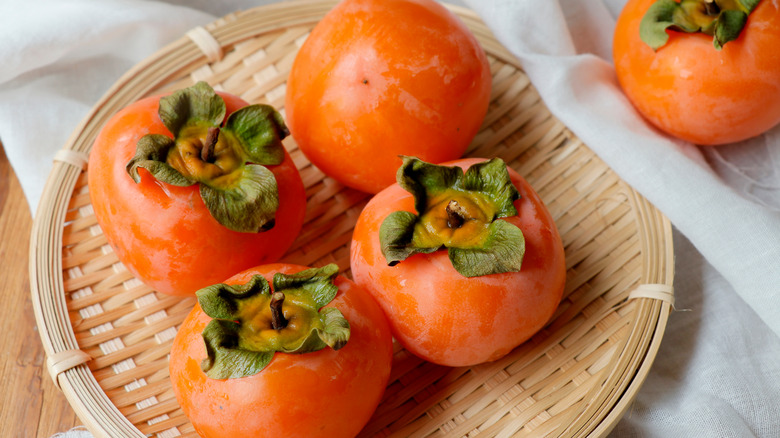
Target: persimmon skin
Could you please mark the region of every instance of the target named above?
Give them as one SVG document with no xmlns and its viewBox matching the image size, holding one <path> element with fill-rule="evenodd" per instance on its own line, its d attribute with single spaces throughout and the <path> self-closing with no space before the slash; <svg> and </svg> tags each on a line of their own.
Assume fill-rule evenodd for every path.
<svg viewBox="0 0 780 438">
<path fill-rule="evenodd" d="M 776 0 L 762 0 L 751 14 L 741 34 L 736 40 L 725 43 L 720 52 L 714 48 L 711 36 L 669 31 L 669 42 L 655 52 L 639 38 L 639 23 L 654 0 L 629 0 L 617 19 L 613 43 L 613 59 L 619 83 L 634 106 L 652 125 L 673 136 L 700 145 L 716 145 L 736 142 L 760 135 L 780 122 L 780 36 L 780 3 Z"/>
<path fill-rule="evenodd" d="M 150 133 L 172 136 L 158 116 L 159 95 L 142 99 L 122 109 L 106 123 L 97 137 L 90 153 L 88 179 L 90 196 L 95 216 L 107 240 L 119 259 L 133 275 L 157 291 L 176 296 L 192 296 L 198 289 L 217 283 L 235 273 L 253 266 L 278 260 L 297 237 L 303 222 L 306 206 L 306 195 L 298 170 L 286 151 L 284 161 L 277 166 L 267 166 L 276 177 L 279 193 L 279 204 L 274 227 L 268 231 L 257 233 L 243 233 L 230 230 L 218 223 L 211 215 L 200 197 L 198 185 L 179 187 L 160 182 L 144 169 L 138 169 L 142 180 L 137 185 L 124 168 L 135 153 L 137 140 Z M 247 105 L 241 98 L 225 93 L 218 93 L 225 101 L 228 114 Z"/>
<path fill-rule="evenodd" d="M 287 122 L 293 137 L 306 157 L 327 175 L 347 186 L 373 194 L 395 182 L 395 172 L 401 164 L 400 155 L 413 156 L 434 163 L 460 158 L 482 123 L 489 104 L 492 78 L 486 55 L 474 36 L 456 16 L 434 0 L 345 0 L 332 9 L 312 31 L 297 54 L 288 79 L 285 109 Z"/>
<path fill-rule="evenodd" d="M 314 353 L 298 354 L 276 353 L 270 364 L 258 374 L 237 379 L 209 379 L 199 365 L 207 355 L 201 333 L 210 319 L 197 305 L 183 322 L 172 345 L 169 368 L 174 392 L 183 411 L 202 438 L 323 437 L 355 437 L 367 423 L 380 401 L 389 379 L 392 359 L 392 340 L 386 318 L 372 297 L 352 281 L 340 276 L 334 281 L 340 290 L 328 307 L 338 307 L 350 324 L 351 335 L 347 345 L 337 351 L 327 347 Z M 228 279 L 226 284 L 244 284 L 255 274 L 263 275 L 270 283 L 274 272 L 290 274 L 307 268 L 289 264 L 270 264 L 247 270 Z"/>
<path fill-rule="evenodd" d="M 536 193 L 520 175 L 509 168 L 510 178 L 522 197 L 515 202 L 519 215 L 503 219 L 520 227 L 524 234 L 526 250 L 520 272 L 501 273 L 469 278 L 463 276 L 454 269 L 444 249 L 430 254 L 417 254 L 390 268 L 381 252 L 378 230 L 383 220 L 393 211 L 404 210 L 416 213 L 412 196 L 395 183 L 373 197 L 360 215 L 354 231 L 351 249 L 351 267 L 354 280 L 374 295 L 388 317 L 395 337 L 408 351 L 430 362 L 450 366 L 469 366 L 499 359 L 543 328 L 555 311 L 562 297 L 566 274 L 564 250 L 560 236 L 548 211 Z M 480 159 L 463 159 L 443 164 L 460 166 L 465 170 Z"/>
</svg>

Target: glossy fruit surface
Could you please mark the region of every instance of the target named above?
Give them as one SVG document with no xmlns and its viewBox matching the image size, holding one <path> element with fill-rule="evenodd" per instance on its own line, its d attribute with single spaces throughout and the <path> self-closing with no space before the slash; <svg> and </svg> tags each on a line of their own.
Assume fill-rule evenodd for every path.
<svg viewBox="0 0 780 438">
<path fill-rule="evenodd" d="M 750 15 L 737 40 L 726 42 L 719 51 L 713 46 L 713 37 L 700 33 L 685 33 L 668 29 L 669 41 L 655 51 L 640 38 L 640 23 L 655 0 L 628 0 L 617 21 L 613 41 L 613 59 L 619 82 L 629 99 L 641 114 L 656 127 L 673 136 L 701 145 L 714 145 L 740 141 L 760 134 L 780 122 L 780 48 L 780 1 L 761 0 Z"/>
<path fill-rule="evenodd" d="M 345 345 L 336 351 L 328 347 L 315 352 L 300 354 L 276 353 L 270 363 L 257 374 L 240 378 L 210 379 L 201 368 L 201 363 L 207 356 L 202 333 L 211 318 L 197 305 L 180 327 L 171 349 L 170 364 L 171 380 L 179 405 L 203 438 L 218 437 L 353 437 L 363 428 L 378 405 L 388 381 L 392 358 L 392 341 L 385 317 L 373 298 L 361 288 L 346 278 L 339 276 L 334 281 L 339 291 L 327 307 L 338 308 L 349 323 L 351 334 Z M 271 264 L 247 270 L 227 280 L 225 284 L 243 284 L 258 273 L 270 281 L 275 273 L 291 274 L 306 269 L 301 266 L 285 264 Z"/>
<path fill-rule="evenodd" d="M 491 73 L 484 51 L 468 28 L 451 12 L 434 0 L 345 0 L 332 9 L 313 30 L 297 54 L 288 79 L 285 108 L 287 121 L 293 137 L 309 160 L 326 174 L 346 185 L 366 192 L 375 193 L 394 182 L 395 171 L 401 163 L 398 154 L 411 155 L 435 163 L 460 157 L 478 130 L 487 111 L 491 87 Z"/>
<path fill-rule="evenodd" d="M 303 221 L 306 200 L 304 188 L 296 167 L 285 150 L 281 164 L 266 167 L 274 175 L 278 188 L 279 203 L 272 229 L 260 232 L 240 232 L 229 229 L 217 222 L 205 206 L 197 184 L 182 187 L 160 181 L 144 168 L 137 169 L 139 183 L 134 182 L 126 167 L 135 154 L 138 141 L 147 134 L 171 135 L 158 114 L 160 96 L 143 99 L 122 109 L 105 124 L 94 143 L 90 156 L 88 176 L 91 202 L 98 222 L 107 240 L 128 270 L 151 287 L 161 292 L 176 295 L 192 295 L 200 288 L 220 281 L 237 272 L 255 265 L 275 261 L 280 258 L 297 236 Z M 246 102 L 233 95 L 221 94 L 229 114 L 247 106 Z"/>
<path fill-rule="evenodd" d="M 467 366 L 498 359 L 539 331 L 553 314 L 561 299 L 565 281 L 565 263 L 562 243 L 552 218 L 539 197 L 522 177 L 509 168 L 509 175 L 521 198 L 513 202 L 518 214 L 502 219 L 521 228 L 525 242 L 525 252 L 519 272 L 507 272 L 471 277 L 467 277 L 457 272 L 444 249 L 428 254 L 416 254 L 390 267 L 383 255 L 379 239 L 380 227 L 384 220 L 395 211 L 416 211 L 413 196 L 396 183 L 373 197 L 361 214 L 355 227 L 351 249 L 351 267 L 354 280 L 374 295 L 387 315 L 395 336 L 406 349 L 425 360 L 448 366 Z M 445 165 L 466 168 L 482 160 L 464 159 L 450 162 Z"/>
</svg>

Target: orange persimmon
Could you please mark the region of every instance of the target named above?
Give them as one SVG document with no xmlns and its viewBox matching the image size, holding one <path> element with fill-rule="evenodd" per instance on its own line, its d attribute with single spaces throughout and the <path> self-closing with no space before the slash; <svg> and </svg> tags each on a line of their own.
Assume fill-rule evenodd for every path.
<svg viewBox="0 0 780 438">
<path fill-rule="evenodd" d="M 97 136 L 90 154 L 88 173 L 89 193 L 96 218 L 108 242 L 131 273 L 157 291 L 175 295 L 193 295 L 196 290 L 224 279 L 237 272 L 259 264 L 276 261 L 294 241 L 302 225 L 306 202 L 305 192 L 298 170 L 281 143 L 287 131 L 279 113 L 267 105 L 249 105 L 234 95 L 214 92 L 206 83 L 170 95 L 144 98 L 122 109 L 108 121 Z"/>
<path fill-rule="evenodd" d="M 199 302 L 182 324 L 173 343 L 170 356 L 170 374 L 174 392 L 182 409 L 202 437 L 258 438 L 263 437 L 353 437 L 364 427 L 380 402 L 389 378 L 392 359 L 392 340 L 386 318 L 373 298 L 354 282 L 338 275 L 335 264 L 315 269 L 289 264 L 271 264 L 250 269 L 234 276 L 223 283 L 198 291 Z M 274 298 L 282 292 L 279 318 L 286 319 L 285 325 L 274 328 Z M 275 347 L 269 355 L 260 347 Z M 220 325 L 227 328 L 221 332 L 211 329 Z M 315 306 L 305 300 L 311 297 L 318 302 Z M 324 316 L 322 322 L 316 321 L 318 311 Z M 319 341 L 319 349 L 312 348 Z"/>
<path fill-rule="evenodd" d="M 388 317 L 395 337 L 407 350 L 428 361 L 449 366 L 467 366 L 498 359 L 531 337 L 547 323 L 561 300 L 565 281 L 564 248 L 553 219 L 540 198 L 524 179 L 500 160 L 463 159 L 435 166 L 406 157 L 398 175 L 399 181 L 373 197 L 360 215 L 355 228 L 351 249 L 351 267 L 354 280 L 375 296 Z"/>
<path fill-rule="evenodd" d="M 628 0 L 617 21 L 613 41 L 613 60 L 619 82 L 627 96 L 642 116 L 659 129 L 673 136 L 701 145 L 715 145 L 740 141 L 758 135 L 780 123 L 780 2 L 767 0 L 688 0 L 681 2 L 670 0 Z"/>
<path fill-rule="evenodd" d="M 366 192 L 375 193 L 394 182 L 395 171 L 401 163 L 398 154 L 413 155 L 433 163 L 460 158 L 478 130 L 488 109 L 492 79 L 490 68 L 484 51 L 475 37 L 458 17 L 435 0 L 345 0 L 336 5 L 314 28 L 298 52 L 288 77 L 285 110 L 292 136 L 308 159 L 327 175 L 346 185 Z"/>
</svg>

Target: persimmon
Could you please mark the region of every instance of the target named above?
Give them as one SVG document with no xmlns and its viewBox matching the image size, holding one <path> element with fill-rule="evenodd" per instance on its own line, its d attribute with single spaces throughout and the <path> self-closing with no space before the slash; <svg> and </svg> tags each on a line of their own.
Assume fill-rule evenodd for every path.
<svg viewBox="0 0 780 438">
<path fill-rule="evenodd" d="M 433 163 L 460 158 L 478 131 L 488 108 L 492 77 L 485 53 L 474 35 L 456 15 L 434 0 L 344 0 L 334 7 L 314 28 L 297 53 L 288 78 L 285 111 L 292 136 L 308 159 L 324 173 L 345 185 L 373 194 L 394 182 L 395 170 L 401 165 L 398 154 L 413 155 Z"/>
<path fill-rule="evenodd" d="M 280 113 L 268 105 L 251 105 L 234 95 L 214 92 L 205 82 L 169 95 L 144 98 L 120 110 L 101 128 L 90 153 L 88 179 L 90 197 L 95 216 L 107 240 L 123 264 L 139 279 L 160 292 L 176 295 L 191 295 L 201 288 L 220 281 L 243 269 L 277 260 L 293 242 L 302 225 L 307 200 L 299 172 L 281 143 L 288 132 Z"/>
<path fill-rule="evenodd" d="M 500 160 L 462 159 L 436 166 L 407 156 L 398 172 L 398 181 L 373 197 L 358 218 L 351 247 L 351 267 L 354 281 L 373 294 L 388 317 L 395 337 L 410 352 L 428 361 L 447 366 L 469 366 L 501 358 L 543 328 L 553 314 L 561 299 L 565 282 L 565 257 L 561 239 L 551 215 L 538 195 L 524 179 Z"/>
<path fill-rule="evenodd" d="M 613 38 L 613 60 L 619 82 L 634 107 L 653 125 L 672 136 L 701 145 L 715 145 L 736 142 L 761 134 L 780 122 L 780 38 L 780 5 L 777 1 L 739 0 L 629 0 L 618 17 Z"/>
<path fill-rule="evenodd" d="M 264 437 L 353 437 L 363 428 L 380 402 L 389 378 L 392 359 L 392 340 L 385 316 L 372 297 L 353 282 L 338 274 L 336 265 L 308 269 L 302 266 L 286 264 L 272 264 L 253 268 L 237 274 L 223 283 L 204 288 L 197 293 L 199 302 L 181 325 L 172 345 L 169 366 L 173 390 L 182 409 L 201 437 L 259 438 Z"/>
</svg>

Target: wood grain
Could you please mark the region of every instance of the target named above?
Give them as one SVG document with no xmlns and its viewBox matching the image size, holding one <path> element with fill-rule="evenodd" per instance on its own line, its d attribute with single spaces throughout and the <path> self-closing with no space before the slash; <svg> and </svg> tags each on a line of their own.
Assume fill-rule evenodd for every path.
<svg viewBox="0 0 780 438">
<path fill-rule="evenodd" d="M 0 437 L 28 437 L 47 438 L 59 432 L 67 431 L 80 423 L 64 396 L 54 385 L 45 368 L 45 355 L 36 326 L 32 305 L 28 275 L 28 250 L 32 220 L 29 208 L 17 178 L 10 165 L 4 150 L 0 143 L 0 291 L 4 300 L 0 306 L 0 356 Z"/>
</svg>

